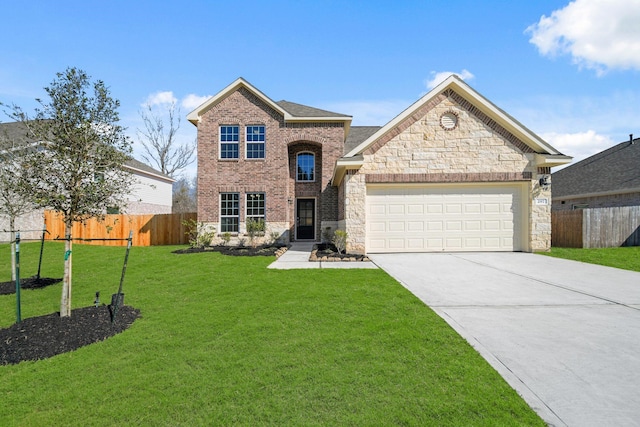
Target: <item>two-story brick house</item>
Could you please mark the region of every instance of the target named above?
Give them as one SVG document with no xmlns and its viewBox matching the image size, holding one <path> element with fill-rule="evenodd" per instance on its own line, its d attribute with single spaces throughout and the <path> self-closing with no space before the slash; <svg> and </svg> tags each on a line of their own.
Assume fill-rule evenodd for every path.
<svg viewBox="0 0 640 427">
<path fill-rule="evenodd" d="M 571 161 L 455 76 L 451 76 L 383 127 L 351 127 L 351 117 L 285 101 L 274 102 L 241 77 L 189 114 L 187 118 L 198 128 L 198 220 L 214 226 L 218 233 L 244 234 L 247 219 L 265 219 L 269 231 L 279 232 L 287 241 L 320 240 L 323 230 L 345 229 L 349 236 L 347 249 L 352 252 L 447 251 L 523 251 L 546 250 L 550 247 L 550 168 Z"/>
<path fill-rule="evenodd" d="M 218 233 L 244 233 L 247 218 L 266 220 L 268 231 L 280 233 L 287 240 L 318 240 L 324 227 L 337 228 L 338 216 L 338 189 L 330 184 L 336 161 L 342 156 L 345 139 L 349 131 L 351 117 L 284 101 L 274 102 L 241 77 L 187 116 L 198 128 L 198 220 L 215 226 Z"/>
</svg>

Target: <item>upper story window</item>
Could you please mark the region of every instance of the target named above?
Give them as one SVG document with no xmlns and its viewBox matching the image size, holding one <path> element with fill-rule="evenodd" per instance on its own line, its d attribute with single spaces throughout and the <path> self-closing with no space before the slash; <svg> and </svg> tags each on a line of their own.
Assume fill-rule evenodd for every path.
<svg viewBox="0 0 640 427">
<path fill-rule="evenodd" d="M 246 126 L 246 159 L 261 159 L 265 158 L 265 126 L 261 125 Z"/>
<path fill-rule="evenodd" d="M 219 134 L 220 140 L 220 159 L 237 159 L 239 156 L 239 126 L 220 126 L 220 130 Z"/>
<path fill-rule="evenodd" d="M 297 156 L 297 181 L 306 181 L 310 182 L 315 180 L 315 154 L 306 152 L 304 153 L 299 153 Z"/>
</svg>

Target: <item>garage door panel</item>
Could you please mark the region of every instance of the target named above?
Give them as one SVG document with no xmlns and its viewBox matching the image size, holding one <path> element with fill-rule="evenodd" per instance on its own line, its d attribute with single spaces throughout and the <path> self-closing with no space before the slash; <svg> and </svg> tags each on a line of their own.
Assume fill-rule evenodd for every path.
<svg viewBox="0 0 640 427">
<path fill-rule="evenodd" d="M 424 230 L 424 222 L 420 221 L 421 222 L 413 221 L 408 221 L 407 224 L 407 231 L 414 232 L 423 232 Z"/>
<path fill-rule="evenodd" d="M 371 186 L 367 188 L 367 252 L 424 252 L 447 251 L 508 251 L 519 250 L 519 211 L 520 187 L 515 185 L 495 186 L 443 186 L 425 185 L 408 188 L 396 187 L 379 187 Z"/>
</svg>

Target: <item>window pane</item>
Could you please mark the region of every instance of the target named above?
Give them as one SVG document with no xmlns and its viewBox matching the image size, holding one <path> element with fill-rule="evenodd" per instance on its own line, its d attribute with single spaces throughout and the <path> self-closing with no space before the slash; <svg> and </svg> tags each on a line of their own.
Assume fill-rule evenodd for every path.
<svg viewBox="0 0 640 427">
<path fill-rule="evenodd" d="M 247 205 L 246 214 L 247 218 L 260 218 L 264 219 L 265 215 L 265 193 L 247 193 Z"/>
<path fill-rule="evenodd" d="M 310 153 L 300 153 L 297 157 L 297 181 L 314 181 L 315 163 L 315 158 L 314 154 Z"/>
<path fill-rule="evenodd" d="M 248 143 L 247 146 L 247 157 L 248 159 L 259 158 L 264 158 L 265 154 L 264 143 Z"/>
<path fill-rule="evenodd" d="M 220 214 L 221 232 L 238 232 L 239 214 L 239 193 L 221 193 L 220 198 Z"/>
<path fill-rule="evenodd" d="M 246 156 L 248 159 L 263 158 L 265 157 L 265 126 L 258 125 L 254 126 L 246 126 L 246 142 L 247 140 Z"/>
<path fill-rule="evenodd" d="M 220 158 L 224 159 L 229 158 L 238 158 L 239 126 L 220 126 Z"/>
</svg>

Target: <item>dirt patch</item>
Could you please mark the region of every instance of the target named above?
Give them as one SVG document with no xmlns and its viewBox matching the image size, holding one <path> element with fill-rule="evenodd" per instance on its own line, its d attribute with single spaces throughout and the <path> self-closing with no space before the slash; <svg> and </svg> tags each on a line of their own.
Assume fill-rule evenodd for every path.
<svg viewBox="0 0 640 427">
<path fill-rule="evenodd" d="M 335 245 L 326 243 L 314 245 L 314 247 L 310 256 L 309 261 L 324 262 L 358 262 L 371 261 L 366 255 L 350 254 L 339 253 Z"/>
<path fill-rule="evenodd" d="M 198 253 L 207 252 L 218 252 L 225 255 L 232 256 L 279 256 L 286 251 L 288 247 L 285 245 L 273 245 L 269 246 L 246 247 L 230 246 L 210 246 L 199 248 L 187 248 L 174 251 L 173 253 L 180 254 Z"/>
<path fill-rule="evenodd" d="M 21 289 L 37 289 L 42 288 L 61 282 L 63 278 L 38 278 L 32 277 L 19 280 Z M 15 281 L 11 281 L 9 282 L 4 282 L 0 283 L 0 295 L 14 294 L 16 290 Z"/>
<path fill-rule="evenodd" d="M 110 306 L 97 306 L 92 306 L 73 310 L 70 317 L 60 317 L 58 313 L 25 319 L 21 322 L 5 329 L 0 329 L 0 365 L 16 364 L 22 361 L 43 359 L 75 350 L 81 347 L 104 340 L 129 328 L 140 315 L 140 311 L 132 307 L 125 305 L 118 308 L 115 321 L 111 322 Z"/>
</svg>

